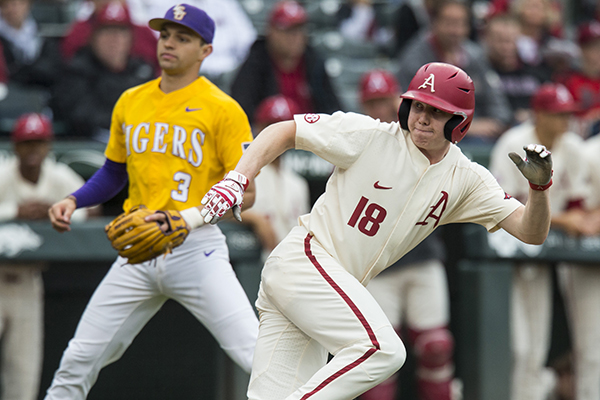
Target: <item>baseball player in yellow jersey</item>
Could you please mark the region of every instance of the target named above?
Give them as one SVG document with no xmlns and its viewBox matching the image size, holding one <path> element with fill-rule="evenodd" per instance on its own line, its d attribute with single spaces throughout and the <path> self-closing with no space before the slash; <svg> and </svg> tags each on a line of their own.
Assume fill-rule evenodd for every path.
<svg viewBox="0 0 600 400">
<path fill-rule="evenodd" d="M 104 202 L 120 190 L 129 178 L 129 196 L 124 205 L 124 210 L 143 203 L 150 209 L 180 211 L 189 228 L 199 227 L 193 211 L 199 216 L 200 197 L 235 166 L 252 137 L 248 119 L 238 104 L 205 78 L 197 76 L 201 63 L 211 53 L 215 22 L 203 11 L 187 4 L 180 4 L 167 11 L 165 17 L 151 20 L 148 26 L 160 32 L 157 54 L 162 73 L 160 78 L 123 92 L 114 109 L 109 142 L 105 152 L 107 162 L 81 189 L 51 207 L 49 213 L 54 227 L 60 232 L 69 230 L 70 217 L 75 208 Z M 117 360 L 147 322 L 169 297 L 178 301 L 206 326 L 229 356 L 245 370 L 250 371 L 254 347 L 258 331 L 258 321 L 248 300 L 230 265 L 225 238 L 217 226 L 208 224 L 191 231 L 183 244 L 164 257 L 158 257 L 148 262 L 130 265 L 120 256 L 94 293 L 64 354 L 45 399 L 84 399 L 104 366 Z M 245 207 L 253 203 L 253 189 L 249 187 L 252 194 Z M 149 218 L 161 219 L 158 213 Z"/>
<path fill-rule="evenodd" d="M 413 78 L 399 108 L 399 122 L 384 123 L 366 116 L 350 113 L 296 115 L 294 120 L 273 124 L 260 133 L 235 168 L 236 173 L 251 178 L 265 165 L 288 148 L 297 148 L 314 152 L 336 166 L 324 193 L 313 206 L 311 213 L 300 217 L 299 223 L 272 252 L 264 266 L 257 302 L 261 322 L 248 393 L 249 400 L 345 400 L 352 399 L 383 381 L 402 366 L 406 353 L 403 344 L 382 310 L 365 286 L 373 277 L 399 259 L 426 237 L 439 225 L 464 222 L 478 223 L 493 231 L 501 227 L 524 242 L 540 244 L 546 239 L 550 223 L 548 189 L 551 183 L 551 157 L 542 145 L 529 145 L 526 149 L 527 161 L 514 152 L 510 156 L 530 182 L 530 193 L 526 206 L 506 195 L 488 170 L 468 159 L 455 144 L 464 137 L 474 116 L 474 89 L 473 81 L 464 71 L 450 64 L 433 63 L 422 66 Z M 229 174 L 227 179 L 215 185 L 202 200 L 204 221 L 209 222 L 243 200 L 243 190 L 230 197 L 221 195 L 228 184 L 239 179 Z M 328 352 L 334 357 L 327 363 Z"/>
</svg>

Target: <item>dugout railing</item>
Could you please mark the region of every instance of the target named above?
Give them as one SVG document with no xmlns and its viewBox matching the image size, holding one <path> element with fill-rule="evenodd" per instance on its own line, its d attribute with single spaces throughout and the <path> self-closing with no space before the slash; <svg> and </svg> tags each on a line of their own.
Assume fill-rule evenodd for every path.
<svg viewBox="0 0 600 400">
<path fill-rule="evenodd" d="M 90 393 L 88 400 L 117 400 L 121 399 L 168 400 L 203 399 L 210 400 L 233 400 L 244 399 L 248 376 L 226 356 L 206 329 L 178 304 L 169 300 L 140 333 L 122 359 L 102 370 L 97 383 Z M 61 234 L 53 230 L 48 222 L 32 222 L 12 221 L 0 224 L 0 263 L 17 263 L 44 262 L 45 310 L 45 329 L 43 371 L 39 399 L 43 399 L 62 354 L 93 291 L 117 256 L 105 235 L 104 227 L 112 218 L 99 218 L 80 223 L 73 223 L 71 232 Z M 261 249 L 255 235 L 241 224 L 224 222 L 220 225 L 227 238 L 232 263 L 236 273 L 252 303 L 255 301 L 260 277 L 261 261 Z"/>
</svg>

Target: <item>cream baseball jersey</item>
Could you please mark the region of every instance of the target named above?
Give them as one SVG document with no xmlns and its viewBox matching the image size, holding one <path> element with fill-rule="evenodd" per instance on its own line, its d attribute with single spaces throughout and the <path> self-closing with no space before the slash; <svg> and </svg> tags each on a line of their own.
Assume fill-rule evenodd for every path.
<svg viewBox="0 0 600 400">
<path fill-rule="evenodd" d="M 588 165 L 583 157 L 583 140 L 576 134 L 572 132 L 566 132 L 554 141 L 551 149 L 553 162 L 553 185 L 549 190 L 551 210 L 551 214 L 557 214 L 566 210 L 574 202 L 579 202 L 586 199 L 589 195 L 586 181 L 588 172 Z M 540 139 L 536 136 L 534 125 L 528 122 L 517 126 L 507 131 L 500 137 L 491 153 L 490 162 L 490 170 L 501 186 L 509 195 L 514 196 L 522 201 L 526 201 L 529 192 L 526 178 L 515 168 L 507 154 L 511 152 L 524 153 L 523 146 L 532 143 L 540 143 Z"/>
<path fill-rule="evenodd" d="M 589 198 L 586 201 L 586 206 L 592 209 L 594 209 L 600 206 L 600 135 L 598 134 L 584 141 L 584 146 L 587 159 L 589 163 L 588 171 L 590 172 L 589 176 L 590 188 Z"/>
<path fill-rule="evenodd" d="M 465 157 L 457 146 L 451 145 L 449 151 L 441 162 L 432 165 L 411 140 L 408 132 L 401 129 L 398 123 L 378 123 L 369 117 L 352 113 L 337 112 L 332 115 L 315 114 L 297 115 L 296 148 L 311 151 L 335 165 L 335 169 L 327 184 L 326 192 L 318 199 L 309 215 L 302 216 L 300 221 L 328 252 L 364 285 L 372 278 L 404 255 L 426 237 L 438 226 L 450 223 L 471 222 L 481 224 L 489 230 L 496 230 L 498 224 L 522 204 L 515 199 L 507 197 L 489 171 Z"/>
<path fill-rule="evenodd" d="M 243 151 L 252 140 L 251 130 L 247 117 L 238 103 L 205 78 L 201 76 L 193 83 L 177 91 L 165 93 L 159 88 L 160 78 L 125 91 L 116 103 L 111 124 L 111 134 L 105 153 L 106 157 L 115 162 L 126 163 L 129 180 L 129 196 L 124 205 L 125 210 L 142 203 L 151 209 L 173 209 L 180 210 L 199 205 L 204 194 L 230 170 L 234 169 Z"/>
</svg>

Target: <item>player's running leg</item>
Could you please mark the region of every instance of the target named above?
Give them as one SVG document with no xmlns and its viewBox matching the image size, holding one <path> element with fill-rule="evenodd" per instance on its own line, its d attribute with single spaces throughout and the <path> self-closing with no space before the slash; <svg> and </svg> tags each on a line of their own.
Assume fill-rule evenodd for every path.
<svg viewBox="0 0 600 400">
<path fill-rule="evenodd" d="M 309 236 L 303 228 L 295 228 L 269 258 L 263 271 L 261 289 L 257 303 L 261 317 L 261 326 L 248 394 L 250 399 L 270 400 L 281 399 L 294 400 L 307 399 L 318 400 L 325 399 L 330 400 L 354 398 L 392 375 L 404 362 L 406 353 L 403 345 L 380 307 L 362 284 L 342 267 Z M 324 365 L 322 346 L 334 357 Z M 285 254 L 286 262 L 277 257 L 278 251 Z"/>
</svg>

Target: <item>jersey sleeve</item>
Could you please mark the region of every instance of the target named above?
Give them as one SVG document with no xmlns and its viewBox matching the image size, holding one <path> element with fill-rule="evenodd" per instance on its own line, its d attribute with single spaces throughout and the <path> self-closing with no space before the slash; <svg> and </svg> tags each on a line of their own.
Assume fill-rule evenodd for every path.
<svg viewBox="0 0 600 400">
<path fill-rule="evenodd" d="M 523 204 L 511 196 L 506 195 L 504 191 L 489 171 L 478 164 L 474 164 L 472 171 L 465 180 L 467 184 L 467 189 L 457 208 L 450 215 L 451 222 L 456 223 L 476 223 L 485 227 L 488 231 L 493 232 L 499 229 L 498 224 Z"/>
<path fill-rule="evenodd" d="M 296 148 L 298 149 L 310 151 L 331 163 L 341 168 L 349 168 L 360 156 L 371 139 L 378 122 L 369 117 L 353 113 L 337 112 L 331 115 L 323 114 L 313 114 L 295 115 L 294 119 L 296 123 Z"/>
<path fill-rule="evenodd" d="M 231 101 L 225 109 L 217 122 L 217 126 L 219 142 L 218 144 L 219 154 L 219 158 L 226 172 L 234 169 L 245 150 L 253 140 L 251 129 L 248 118 L 243 110 L 237 102 Z"/>
<path fill-rule="evenodd" d="M 120 163 L 126 163 L 127 151 L 124 131 L 123 130 L 123 126 L 125 119 L 125 106 L 127 95 L 127 91 L 121 95 L 121 96 L 114 107 L 111 122 L 109 141 L 105 150 L 105 156 L 112 161 Z"/>
</svg>

